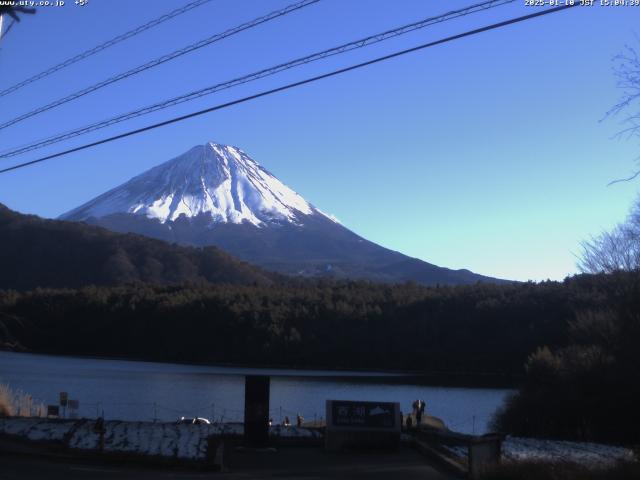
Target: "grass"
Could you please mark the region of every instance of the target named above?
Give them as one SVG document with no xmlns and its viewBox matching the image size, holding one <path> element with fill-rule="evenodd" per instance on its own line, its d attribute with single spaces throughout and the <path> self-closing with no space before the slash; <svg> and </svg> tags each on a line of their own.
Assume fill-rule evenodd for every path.
<svg viewBox="0 0 640 480">
<path fill-rule="evenodd" d="M 481 480 L 600 480 L 635 480 L 640 479 L 640 462 L 621 462 L 609 468 L 590 468 L 574 463 L 556 463 L 536 461 L 526 462 L 506 462 L 484 473 Z"/>
<path fill-rule="evenodd" d="M 32 396 L 19 390 L 13 390 L 8 384 L 0 384 L 0 416 L 20 416 L 24 417 L 45 416 L 46 412 L 45 407 L 42 403 L 33 400 Z"/>
</svg>

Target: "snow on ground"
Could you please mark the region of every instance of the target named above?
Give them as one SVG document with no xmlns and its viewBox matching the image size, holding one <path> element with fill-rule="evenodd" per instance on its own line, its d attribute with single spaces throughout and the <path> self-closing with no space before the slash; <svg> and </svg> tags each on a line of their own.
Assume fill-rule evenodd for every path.
<svg viewBox="0 0 640 480">
<path fill-rule="evenodd" d="M 468 447 L 466 446 L 454 445 L 456 446 L 447 445 L 443 445 L 442 448 L 443 448 L 455 457 L 461 457 L 463 458 L 467 457 L 468 453 Z"/>
<path fill-rule="evenodd" d="M 622 447 L 591 443 L 581 442 L 558 441 L 513 437 L 507 437 L 503 444 L 503 459 L 515 461 L 532 460 L 538 460 L 556 462 L 575 462 L 583 465 L 600 466 L 604 467 L 609 466 L 619 461 L 632 461 L 637 460 L 632 450 Z"/>
<path fill-rule="evenodd" d="M 64 422 L 35 418 L 18 418 L 6 419 L 0 418 L 0 433 L 22 436 L 30 440 L 39 441 L 62 441 L 65 435 L 70 431 L 73 426 L 72 422 Z"/>
<path fill-rule="evenodd" d="M 321 438 L 322 434 L 317 430 L 307 429 L 309 428 L 291 426 L 287 427 L 279 425 L 270 427 L 270 431 L 268 435 L 277 437 L 300 438 Z"/>
<path fill-rule="evenodd" d="M 627 448 L 593 443 L 561 441 L 513 437 L 508 436 L 502 444 L 502 458 L 507 461 L 537 461 L 560 462 L 570 462 L 597 467 L 605 467 L 613 465 L 618 461 L 632 461 L 637 460 L 632 450 Z M 452 456 L 465 458 L 468 454 L 467 446 L 455 445 L 457 446 L 443 446 Z"/>
<path fill-rule="evenodd" d="M 201 424 L 196 425 L 186 424 L 139 422 L 105 421 L 104 451 L 108 452 L 146 455 L 195 460 L 202 460 L 207 456 L 208 437 L 223 435 L 242 435 L 245 431 L 242 423 L 215 424 L 211 425 Z M 91 420 L 55 420 L 36 418 L 0 419 L 0 434 L 16 435 L 36 441 L 64 441 L 69 448 L 81 450 L 95 450 L 99 448 L 99 435 L 94 430 L 95 421 Z M 284 427 L 279 425 L 270 428 L 270 436 L 294 438 L 318 438 L 322 436 L 318 431 L 300 427 Z"/>
<path fill-rule="evenodd" d="M 244 431 L 243 423 L 232 423 L 205 425 L 139 422 L 105 421 L 104 451 L 116 453 L 126 453 L 196 460 L 204 459 L 207 453 L 208 437 L 224 435 L 242 435 Z M 605 467 L 621 460 L 631 461 L 636 459 L 632 450 L 626 448 L 599 444 L 512 437 L 507 437 L 503 444 L 503 458 L 508 461 L 534 460 L 557 462 L 574 462 L 579 464 Z M 38 418 L 0 418 L 0 434 L 17 435 L 33 441 L 51 441 L 66 442 L 69 448 L 83 450 L 96 450 L 99 446 L 99 436 L 94 430 L 94 420 L 57 420 Z M 275 425 L 270 428 L 269 436 L 292 438 L 319 438 L 323 435 L 317 430 L 300 427 Z M 467 448 L 462 446 L 444 447 L 456 457 L 467 457 Z"/>
</svg>

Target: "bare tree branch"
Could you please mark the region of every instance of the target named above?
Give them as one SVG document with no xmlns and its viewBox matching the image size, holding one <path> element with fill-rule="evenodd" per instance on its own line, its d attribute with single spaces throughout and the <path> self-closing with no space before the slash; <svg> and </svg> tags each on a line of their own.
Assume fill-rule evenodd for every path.
<svg viewBox="0 0 640 480">
<path fill-rule="evenodd" d="M 602 120 L 620 115 L 624 112 L 627 114 L 621 123 L 624 127 L 613 137 L 619 139 L 623 138 L 626 140 L 636 137 L 640 138 L 640 113 L 635 113 L 640 111 L 640 88 L 640 56 L 636 48 L 626 44 L 623 51 L 617 55 L 612 60 L 613 64 L 612 68 L 614 76 L 616 79 L 616 86 L 623 92 L 618 102 L 606 112 Z M 628 177 L 614 180 L 609 182 L 608 186 L 618 183 L 631 181 L 640 176 L 640 168 L 638 168 Z M 640 38 L 636 35 L 636 38 L 640 44 Z"/>
<path fill-rule="evenodd" d="M 612 181 L 607 184 L 607 186 L 610 186 L 617 183 L 628 182 L 633 180 L 639 176 L 640 176 L 640 170 L 638 170 L 630 176 L 626 178 L 618 179 Z"/>
<path fill-rule="evenodd" d="M 604 232 L 599 235 L 581 243 L 582 252 L 578 265 L 579 270 L 586 273 L 610 273 L 621 270 L 632 271 L 640 271 L 640 197 L 637 198 L 626 221 L 618 225 L 610 232 Z"/>
</svg>

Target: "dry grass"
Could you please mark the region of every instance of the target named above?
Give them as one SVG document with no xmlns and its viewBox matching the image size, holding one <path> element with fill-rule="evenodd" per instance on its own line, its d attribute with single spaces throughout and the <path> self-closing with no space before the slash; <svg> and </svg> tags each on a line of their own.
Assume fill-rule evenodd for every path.
<svg viewBox="0 0 640 480">
<path fill-rule="evenodd" d="M 45 416 L 46 412 L 45 406 L 41 403 L 33 400 L 32 396 L 19 390 L 14 390 L 8 385 L 4 384 L 0 384 L 0 416 L 20 416 L 24 417 Z"/>
</svg>

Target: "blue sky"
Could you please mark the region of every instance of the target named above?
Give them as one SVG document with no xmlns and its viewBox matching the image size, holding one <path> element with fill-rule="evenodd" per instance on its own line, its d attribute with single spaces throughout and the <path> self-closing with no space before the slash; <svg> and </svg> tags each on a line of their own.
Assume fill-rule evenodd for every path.
<svg viewBox="0 0 640 480">
<path fill-rule="evenodd" d="M 518 280 L 561 279 L 574 272 L 580 241 L 623 220 L 637 192 L 637 182 L 607 187 L 609 181 L 629 174 L 640 147 L 636 142 L 613 139 L 621 119 L 600 120 L 619 95 L 611 69 L 611 58 L 627 44 L 636 42 L 640 7 L 595 7 L 574 9 L 433 48 L 347 74 L 0 176 L 0 202 L 19 211 L 53 218 L 143 171 L 208 140 L 239 146 L 305 198 L 359 234 L 382 245 L 435 264 Z M 317 4 L 208 47 L 1 131 L 0 151 L 339 44 L 472 3 L 460 1 L 323 0 Z M 292 3 L 273 0 L 216 0 L 10 95 L 0 99 L 0 119 L 6 120 L 180 47 Z M 43 8 L 34 16 L 23 19 L 0 43 L 0 88 L 5 88 L 62 60 L 186 3 L 179 1 L 89 0 L 89 5 Z M 7 165 L 130 129 L 500 20 L 535 11 L 522 2 L 449 22 L 205 98 L 2 163 Z"/>
</svg>

